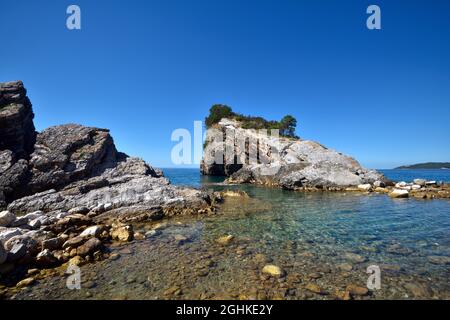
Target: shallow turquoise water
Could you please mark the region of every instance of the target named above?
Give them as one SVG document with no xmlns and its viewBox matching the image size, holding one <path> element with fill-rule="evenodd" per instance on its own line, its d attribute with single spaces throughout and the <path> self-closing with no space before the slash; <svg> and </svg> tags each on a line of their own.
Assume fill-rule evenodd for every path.
<svg viewBox="0 0 450 320">
<path fill-rule="evenodd" d="M 450 183 L 450 170 L 440 170 L 426 169 L 422 170 L 394 169 L 381 169 L 380 171 L 388 178 L 394 181 L 402 181 L 411 182 L 415 179 L 422 179 L 447 182 Z M 184 185 L 198 187 L 205 183 L 222 181 L 224 179 L 219 177 L 206 177 L 201 175 L 199 169 L 189 169 L 167 168 L 163 170 L 165 176 L 169 178 L 173 184 L 180 185 Z"/>
<path fill-rule="evenodd" d="M 447 260 L 435 259 L 450 257 L 450 200 L 392 199 L 385 195 L 323 192 L 311 193 L 287 191 L 248 185 L 222 185 L 221 178 L 200 176 L 197 169 L 166 169 L 165 174 L 174 184 L 195 186 L 215 190 L 234 189 L 247 191 L 251 198 L 228 198 L 216 216 L 180 217 L 167 220 L 157 236 L 110 249 L 121 254 L 119 259 L 104 261 L 82 267 L 84 286 L 81 291 L 69 291 L 65 286 L 65 278 L 57 277 L 43 280 L 19 294 L 17 298 L 61 299 L 108 298 L 149 299 L 191 299 L 238 298 L 241 294 L 248 298 L 319 299 L 335 299 L 334 292 L 343 290 L 350 284 L 365 287 L 367 279 L 366 267 L 373 265 L 380 266 L 383 287 L 362 298 L 379 299 L 408 299 L 413 298 L 450 299 L 450 265 Z M 266 278 L 261 271 L 267 261 L 286 270 L 287 275 L 284 279 Z M 229 234 L 235 237 L 231 245 L 223 247 L 215 242 L 218 238 Z M 312 283 L 319 286 L 328 293 L 323 295 L 313 294 L 306 287 Z M 269 259 L 264 262 L 256 262 L 256 257 L 261 254 Z M 136 226 L 137 231 L 145 233 L 150 226 Z M 187 240 L 179 242 L 180 236 Z"/>
</svg>

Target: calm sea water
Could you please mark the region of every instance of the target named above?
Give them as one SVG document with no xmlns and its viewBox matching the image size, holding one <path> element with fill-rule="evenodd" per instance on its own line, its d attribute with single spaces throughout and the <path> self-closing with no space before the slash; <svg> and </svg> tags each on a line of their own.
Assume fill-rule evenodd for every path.
<svg viewBox="0 0 450 320">
<path fill-rule="evenodd" d="M 365 287 L 367 280 L 367 266 L 378 265 L 382 272 L 382 289 L 371 292 L 370 299 L 398 299 L 425 298 L 450 299 L 450 200 L 392 199 L 385 195 L 323 192 L 311 193 L 295 192 L 249 185 L 222 185 L 221 178 L 202 177 L 197 169 L 164 169 L 165 174 L 173 184 L 207 188 L 214 190 L 234 189 L 247 191 L 251 198 L 228 198 L 216 216 L 177 217 L 164 222 L 165 226 L 155 237 L 110 249 L 120 254 L 120 258 L 81 267 L 83 278 L 89 289 L 67 291 L 64 278 L 57 277 L 44 280 L 28 290 L 18 294 L 17 298 L 62 299 L 159 299 L 163 298 L 184 299 L 276 298 L 291 299 L 333 299 L 333 293 L 346 288 L 350 284 Z M 447 171 L 384 170 L 390 179 L 408 181 L 419 177 L 434 180 L 450 180 Z M 284 268 L 288 276 L 283 280 L 262 278 L 261 269 L 268 262 Z M 233 235 L 235 239 L 231 245 L 223 247 L 215 240 L 225 235 Z M 313 294 L 306 288 L 311 282 L 329 292 L 325 295 Z M 136 231 L 145 233 L 151 226 L 135 226 Z"/>
<path fill-rule="evenodd" d="M 417 178 L 429 180 L 442 181 L 450 183 L 450 170 L 432 170 L 428 169 L 422 170 L 408 170 L 387 169 L 383 170 L 378 170 L 381 172 L 388 178 L 394 181 L 402 181 L 411 182 Z M 213 182 L 218 182 L 223 180 L 223 178 L 217 177 L 206 177 L 201 175 L 198 169 L 189 169 L 167 168 L 162 170 L 167 178 L 168 177 L 173 184 L 178 185 L 183 185 L 197 187 L 201 187 L 203 184 L 207 184 Z"/>
</svg>

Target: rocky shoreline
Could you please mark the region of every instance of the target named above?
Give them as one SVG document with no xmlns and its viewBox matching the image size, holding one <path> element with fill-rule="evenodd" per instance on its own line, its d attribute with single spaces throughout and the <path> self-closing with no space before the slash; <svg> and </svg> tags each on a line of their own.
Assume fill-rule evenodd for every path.
<svg viewBox="0 0 450 320">
<path fill-rule="evenodd" d="M 34 130 L 32 106 L 22 82 L 0 83 L 0 283 L 19 288 L 33 282 L 34 276 L 44 270 L 69 263 L 73 264 L 102 259 L 108 255 L 106 245 L 114 241 L 126 241 L 145 236 L 134 233 L 132 223 L 150 222 L 174 215 L 213 213 L 220 196 L 199 190 L 172 186 L 159 170 L 153 168 L 142 160 L 117 151 L 108 130 L 69 124 L 51 127 L 39 133 Z"/>
<path fill-rule="evenodd" d="M 394 198 L 405 198 L 412 197 L 422 199 L 450 198 L 450 188 L 448 184 L 420 179 L 416 179 L 411 183 L 402 182 L 394 183 L 377 171 L 364 168 L 354 159 L 339 152 L 330 149 L 316 142 L 282 137 L 275 139 L 265 133 L 243 128 L 239 121 L 224 118 L 211 128 L 211 134 L 207 135 L 201 169 L 202 175 L 225 176 L 225 184 L 252 184 L 279 188 L 296 191 L 315 192 L 325 191 L 338 192 L 345 192 L 349 191 L 371 193 L 369 192 L 385 193 Z M 228 156 L 224 150 L 234 150 L 234 156 Z M 252 151 L 255 162 L 250 161 Z"/>
</svg>

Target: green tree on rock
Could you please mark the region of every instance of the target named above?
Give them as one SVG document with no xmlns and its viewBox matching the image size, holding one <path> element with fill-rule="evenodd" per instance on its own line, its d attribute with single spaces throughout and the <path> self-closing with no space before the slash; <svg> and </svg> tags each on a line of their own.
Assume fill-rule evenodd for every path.
<svg viewBox="0 0 450 320">
<path fill-rule="evenodd" d="M 235 115 L 234 114 L 232 110 L 229 106 L 220 104 L 215 104 L 210 108 L 210 112 L 209 116 L 205 119 L 205 123 L 207 127 L 209 127 L 217 123 L 223 118 L 231 118 Z"/>
<path fill-rule="evenodd" d="M 295 133 L 296 128 L 297 124 L 297 121 L 293 116 L 289 115 L 285 115 L 280 122 L 280 135 L 288 137 L 296 138 L 297 137 Z"/>
</svg>

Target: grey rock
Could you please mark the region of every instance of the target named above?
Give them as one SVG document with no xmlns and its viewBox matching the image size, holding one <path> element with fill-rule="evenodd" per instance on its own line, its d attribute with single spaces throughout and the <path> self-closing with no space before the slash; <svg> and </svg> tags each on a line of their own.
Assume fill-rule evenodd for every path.
<svg viewBox="0 0 450 320">
<path fill-rule="evenodd" d="M 72 226 L 90 225 L 90 221 L 72 217 L 77 214 L 87 214 L 103 220 L 111 218 L 129 220 L 157 219 L 164 215 L 196 213 L 210 206 L 212 200 L 207 192 L 172 186 L 159 170 L 153 168 L 141 159 L 131 157 L 117 151 L 112 138 L 107 129 L 88 127 L 76 124 L 69 124 L 51 127 L 37 134 L 34 129 L 31 105 L 21 82 L 0 84 L 0 208 L 7 207 L 11 213 L 21 214 L 39 210 L 49 213 L 45 218 L 28 216 L 28 224 L 35 229 L 58 221 L 55 232 L 61 232 Z"/>
<path fill-rule="evenodd" d="M 42 248 L 43 250 L 48 249 L 52 251 L 57 250 L 61 248 L 64 242 L 64 238 L 60 237 L 57 237 L 53 238 L 42 241 Z"/>
<path fill-rule="evenodd" d="M 15 236 L 22 235 L 22 233 L 21 229 L 17 228 L 8 228 L 8 229 L 1 231 L 0 229 L 0 242 L 4 243 L 10 239 Z"/>
<path fill-rule="evenodd" d="M 39 253 L 36 257 L 36 262 L 39 266 L 44 267 L 49 267 L 54 265 L 58 263 L 58 260 L 52 253 L 49 249 L 44 249 L 43 251 Z"/>
<path fill-rule="evenodd" d="M 425 186 L 427 181 L 423 179 L 414 179 L 414 184 L 421 186 Z"/>
<path fill-rule="evenodd" d="M 3 211 L 1 212 L 0 213 L 0 227 L 7 227 L 9 226 L 15 221 L 16 217 L 14 214 L 8 211 Z"/>
<path fill-rule="evenodd" d="M 201 164 L 201 172 L 206 175 L 222 175 L 229 176 L 227 183 L 251 183 L 281 187 L 287 189 L 314 188 L 341 188 L 366 184 L 373 184 L 376 180 L 384 183 L 388 181 L 383 175 L 373 170 L 365 169 L 354 159 L 343 154 L 325 147 L 317 142 L 302 140 L 295 140 L 284 138 L 277 139 L 278 143 L 271 137 L 241 127 L 239 122 L 223 118 L 218 125 L 218 129 L 230 136 L 250 138 L 248 144 L 240 144 L 235 142 L 227 147 L 232 147 L 236 152 L 236 157 L 230 161 L 220 153 L 225 145 L 231 143 L 216 140 L 214 135 L 208 133 L 206 147 L 204 151 L 204 157 Z M 258 150 L 259 163 L 249 163 L 247 157 L 251 150 Z M 216 159 L 224 159 L 223 164 L 217 163 Z"/>
<path fill-rule="evenodd" d="M 8 253 L 8 261 L 13 262 L 18 260 L 25 256 L 26 252 L 27 254 L 27 249 L 25 245 L 23 244 L 14 244 L 10 251 Z"/>
</svg>

